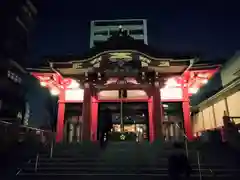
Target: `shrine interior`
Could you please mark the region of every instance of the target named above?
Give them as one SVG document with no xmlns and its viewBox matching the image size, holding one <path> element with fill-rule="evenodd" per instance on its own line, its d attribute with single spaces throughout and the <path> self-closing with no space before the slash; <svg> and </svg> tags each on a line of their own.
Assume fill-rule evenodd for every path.
<svg viewBox="0 0 240 180">
<path fill-rule="evenodd" d="M 81 120 L 82 116 L 82 103 L 66 103 L 64 126 L 64 142 L 73 143 L 75 143 L 80 142 L 81 138 L 82 126 Z"/>
</svg>

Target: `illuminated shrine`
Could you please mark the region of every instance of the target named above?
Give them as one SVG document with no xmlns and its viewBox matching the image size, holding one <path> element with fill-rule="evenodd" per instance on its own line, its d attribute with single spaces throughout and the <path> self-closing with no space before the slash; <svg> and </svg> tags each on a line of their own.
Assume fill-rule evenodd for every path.
<svg viewBox="0 0 240 180">
<path fill-rule="evenodd" d="M 197 92 L 200 87 L 207 83 L 208 79 L 218 70 L 218 66 L 214 65 L 195 63 L 195 56 L 179 56 L 158 52 L 154 50 L 149 46 L 137 41 L 126 35 L 119 34 L 112 37 L 107 41 L 94 48 L 90 49 L 89 53 L 83 56 L 50 57 L 46 59 L 48 63 L 36 69 L 32 68 L 28 70 L 37 78 L 43 87 L 49 88 L 51 94 L 59 97 L 56 141 L 61 142 L 68 138 L 72 142 L 74 138 L 77 141 L 87 140 L 98 141 L 98 124 L 103 106 L 110 107 L 113 111 L 113 117 L 114 131 L 118 132 L 119 138 L 123 140 L 123 133 L 136 133 L 137 129 L 142 128 L 141 124 L 146 124 L 143 128 L 147 138 L 151 143 L 158 139 L 162 140 L 166 140 L 174 136 L 184 136 L 181 130 L 182 127 L 189 140 L 193 139 L 192 128 L 190 114 L 190 106 L 189 97 Z M 175 104 L 179 104 L 180 110 L 180 114 L 170 115 L 166 114 L 168 108 Z M 68 129 L 75 129 L 74 136 L 69 137 Z"/>
</svg>

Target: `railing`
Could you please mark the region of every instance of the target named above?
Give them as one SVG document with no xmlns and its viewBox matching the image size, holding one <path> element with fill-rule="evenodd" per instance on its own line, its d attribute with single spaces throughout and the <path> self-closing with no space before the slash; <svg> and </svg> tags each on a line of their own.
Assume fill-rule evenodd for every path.
<svg viewBox="0 0 240 180">
<path fill-rule="evenodd" d="M 177 124 L 176 123 L 177 128 L 179 128 L 181 130 L 184 137 L 184 141 L 185 145 L 186 156 L 189 157 L 188 141 L 188 137 L 187 136 L 181 127 Z M 197 159 L 198 167 L 199 175 L 199 179 L 202 180 L 202 176 L 201 165 L 200 156 L 200 152 L 201 151 L 197 150 Z M 213 176 L 214 174 L 211 168 L 208 168 L 208 169 Z"/>
<path fill-rule="evenodd" d="M 201 152 L 197 151 L 197 160 L 199 173 L 199 179 L 202 180 L 201 166 L 200 159 L 200 153 Z"/>
<path fill-rule="evenodd" d="M 178 129 L 179 127 L 180 132 L 181 130 L 184 138 L 184 142 L 185 146 L 186 156 L 189 157 L 189 153 L 188 144 L 188 138 L 183 129 L 177 124 L 175 124 Z"/>
<path fill-rule="evenodd" d="M 0 138 L 1 146 L 0 150 L 2 153 L 0 154 L 7 154 L 6 157 L 2 156 L 2 158 L 9 162 L 9 158 L 13 158 L 10 162 L 17 161 L 14 157 L 10 157 L 14 154 L 19 156 L 21 160 L 19 161 L 25 161 L 28 160 L 23 158 L 27 158 L 30 159 L 34 154 L 36 155 L 35 170 L 36 171 L 37 171 L 38 163 L 40 154 L 44 152 L 49 154 L 50 157 L 52 157 L 54 148 L 55 133 L 51 131 L 25 126 L 17 123 L 17 121 L 13 122 L 14 123 L 7 121 L 0 120 Z M 20 173 L 21 169 L 20 168 L 16 175 Z"/>
</svg>

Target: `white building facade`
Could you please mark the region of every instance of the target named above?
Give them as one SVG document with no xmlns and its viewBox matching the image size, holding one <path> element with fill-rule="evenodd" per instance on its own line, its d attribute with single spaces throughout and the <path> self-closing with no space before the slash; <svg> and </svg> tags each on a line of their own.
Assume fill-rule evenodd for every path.
<svg viewBox="0 0 240 180">
<path fill-rule="evenodd" d="M 118 32 L 120 27 L 127 31 L 129 35 L 135 39 L 143 42 L 148 45 L 147 30 L 147 20 L 145 19 L 121 19 L 119 20 L 99 20 L 91 21 L 90 34 L 90 48 L 91 48 L 99 43 L 106 41 L 107 39 L 113 35 Z"/>
</svg>

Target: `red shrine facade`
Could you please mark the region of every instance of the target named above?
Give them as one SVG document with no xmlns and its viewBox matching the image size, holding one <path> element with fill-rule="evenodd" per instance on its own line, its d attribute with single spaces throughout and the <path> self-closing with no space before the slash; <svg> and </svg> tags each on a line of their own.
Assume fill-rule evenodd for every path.
<svg viewBox="0 0 240 180">
<path fill-rule="evenodd" d="M 163 129 L 164 113 L 163 102 L 177 102 L 182 104 L 183 124 L 185 133 L 189 140 L 193 140 L 193 136 L 190 113 L 190 96 L 198 91 L 201 86 L 207 83 L 208 79 L 218 70 L 218 66 L 211 66 L 204 64 L 195 64 L 195 60 L 194 56 L 174 56 L 158 53 L 152 50 L 149 46 L 135 42 L 131 37 L 113 37 L 101 45 L 102 46 L 91 49 L 88 55 L 81 57 L 67 56 L 69 57 L 52 57 L 48 58 L 48 64 L 43 65 L 37 69 L 29 69 L 33 75 L 39 80 L 42 86 L 49 88 L 51 94 L 59 97 L 58 104 L 58 112 L 56 132 L 56 142 L 62 142 L 64 138 L 64 132 L 66 117 L 66 106 L 69 104 L 81 104 L 81 115 L 74 121 L 78 121 L 82 123 L 81 140 L 86 141 L 97 141 L 99 108 L 99 104 L 105 102 L 142 102 L 147 103 L 148 109 L 148 123 L 149 141 L 153 142 L 158 139 L 163 139 L 165 132 Z"/>
</svg>

